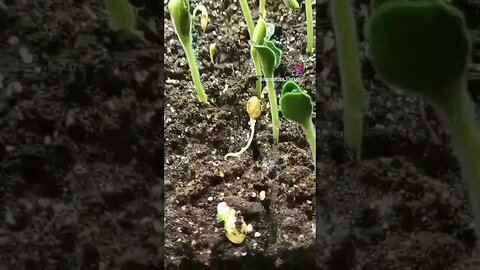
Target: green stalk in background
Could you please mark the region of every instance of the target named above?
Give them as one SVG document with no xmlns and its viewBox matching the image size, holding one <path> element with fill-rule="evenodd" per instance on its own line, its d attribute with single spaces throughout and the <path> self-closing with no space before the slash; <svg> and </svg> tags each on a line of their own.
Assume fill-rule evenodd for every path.
<svg viewBox="0 0 480 270">
<path fill-rule="evenodd" d="M 247 25 L 250 38 L 252 37 L 255 25 L 254 24 L 250 10 L 248 5 L 247 0 L 239 0 Z"/>
<path fill-rule="evenodd" d="M 353 10 L 349 3 L 349 0 L 331 0 L 330 2 L 336 41 L 337 56 L 341 78 L 341 84 L 344 102 L 344 135 L 346 145 L 356 151 L 357 158 L 361 158 L 361 152 L 363 137 L 364 114 L 367 109 L 363 107 L 367 100 L 364 96 L 365 91 L 363 85 L 358 56 L 359 48 L 358 50 L 357 31 Z"/>
<path fill-rule="evenodd" d="M 307 30 L 307 53 L 313 53 L 314 49 L 314 35 L 313 18 L 312 1 L 310 0 L 305 0 L 306 10 Z M 332 1 L 335 2 L 337 1 Z"/>
<path fill-rule="evenodd" d="M 259 9 L 260 15 L 264 18 L 266 18 L 266 0 L 259 0 Z"/>
<path fill-rule="evenodd" d="M 262 87 L 262 76 L 261 63 L 259 58 L 257 52 L 252 49 L 251 50 L 251 54 L 253 65 L 254 63 L 255 74 L 257 78 L 256 85 L 256 89 L 257 97 L 261 99 Z M 240 0 L 240 3 L 247 25 L 250 38 L 251 40 L 254 30 L 254 24 L 250 10 L 248 4 L 246 0 Z"/>
</svg>

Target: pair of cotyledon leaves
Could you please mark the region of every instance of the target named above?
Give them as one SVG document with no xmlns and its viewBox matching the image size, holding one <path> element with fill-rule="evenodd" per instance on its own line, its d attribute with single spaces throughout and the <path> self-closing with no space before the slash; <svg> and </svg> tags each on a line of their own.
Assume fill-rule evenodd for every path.
<svg viewBox="0 0 480 270">
<path fill-rule="evenodd" d="M 464 17 L 460 10 L 442 0 L 378 0 L 373 2 L 373 12 L 366 25 L 365 34 L 369 47 L 370 57 L 376 70 L 386 82 L 396 87 L 421 94 L 431 99 L 435 99 L 442 95 L 442 91 L 452 84 L 464 75 L 470 48 L 470 44 Z"/>
</svg>

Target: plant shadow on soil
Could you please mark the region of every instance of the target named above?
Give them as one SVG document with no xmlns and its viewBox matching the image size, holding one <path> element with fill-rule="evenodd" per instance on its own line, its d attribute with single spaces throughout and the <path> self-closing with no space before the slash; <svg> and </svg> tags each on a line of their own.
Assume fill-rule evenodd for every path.
<svg viewBox="0 0 480 270">
<path fill-rule="evenodd" d="M 198 104 L 184 52 L 174 32 L 168 11 L 165 6 L 165 93 L 166 97 L 165 116 L 165 269 L 313 269 L 315 261 L 314 241 L 315 237 L 315 175 L 307 141 L 296 126 L 282 118 L 280 144 L 273 143 L 269 109 L 264 105 L 262 116 L 257 122 L 254 140 L 250 148 L 241 157 L 224 160 L 223 156 L 229 152 L 236 152 L 245 145 L 249 131 L 246 101 L 255 94 L 255 78 L 251 62 L 247 27 L 238 1 L 203 1 L 211 19 L 205 34 L 199 27 L 199 18 L 194 19 L 193 40 L 204 88 L 213 102 L 212 107 L 203 107 Z M 302 87 L 315 98 L 315 56 L 304 53 L 306 46 L 305 8 L 294 11 L 288 9 L 279 1 L 267 2 L 267 21 L 275 23 L 276 31 L 273 40 L 278 41 L 284 52 L 282 64 L 277 71 L 277 77 L 297 79 Z M 227 240 L 221 223 L 216 222 L 216 205 L 224 200 L 242 212 L 246 222 L 253 225 L 254 230 L 241 245 L 235 245 Z M 208 49 L 214 41 L 217 45 L 216 65 L 210 64 Z M 295 65 L 303 62 L 307 71 L 303 74 L 295 74 Z M 247 1 L 256 22 L 258 6 L 252 1 Z M 262 201 L 258 198 L 261 191 L 265 191 L 266 199 Z M 278 94 L 283 82 L 276 82 Z M 192 10 L 200 1 L 191 1 Z M 265 96 L 263 103 L 269 103 Z"/>
<path fill-rule="evenodd" d="M 362 162 L 356 163 L 347 155 L 343 145 L 340 79 L 334 44 L 334 36 L 327 2 L 319 3 L 317 27 L 323 48 L 319 49 L 317 69 L 320 74 L 317 91 L 317 107 L 322 112 L 317 118 L 317 124 L 321 131 L 318 150 L 320 156 L 317 168 L 317 249 L 316 262 L 319 269 L 349 270 L 354 269 L 415 269 L 419 270 L 480 269 L 480 264 L 474 257 L 475 239 L 466 188 L 460 174 L 459 164 L 453 155 L 449 140 L 430 105 L 425 106 L 428 123 L 439 137 L 439 141 L 434 140 L 421 116 L 421 104 L 419 99 L 409 95 L 388 89 L 378 80 L 370 61 L 366 58 L 363 32 L 359 33 L 361 41 L 361 61 L 365 87 L 369 96 L 370 104 L 366 122 Z M 468 23 L 474 37 L 478 36 L 480 23 L 480 5 L 466 1 L 452 1 L 466 13 Z M 473 63 L 468 72 L 470 94 L 478 103 L 480 95 L 479 77 L 475 67 L 480 63 L 478 43 L 474 38 Z M 370 12 L 370 1 L 354 1 L 358 29 L 363 30 L 366 17 Z"/>
<path fill-rule="evenodd" d="M 159 49 L 164 40 L 152 32 L 145 32 L 150 45 L 130 39 L 109 29 L 103 1 L 16 1 L 6 0 L 0 8 L 0 146 L 0 269 L 160 269 L 163 265 L 163 169 L 163 94 L 161 72 L 163 55 Z M 162 32 L 160 1 L 131 1 L 146 7 L 139 12 L 143 19 L 155 21 L 158 33 Z"/>
</svg>

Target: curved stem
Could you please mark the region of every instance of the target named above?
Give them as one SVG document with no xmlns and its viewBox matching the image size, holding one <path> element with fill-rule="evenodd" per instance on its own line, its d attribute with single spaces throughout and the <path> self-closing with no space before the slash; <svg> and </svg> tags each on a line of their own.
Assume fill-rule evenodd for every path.
<svg viewBox="0 0 480 270">
<path fill-rule="evenodd" d="M 310 119 L 307 123 L 303 124 L 302 127 L 306 136 L 308 142 L 310 146 L 312 157 L 314 161 L 315 166 L 316 164 L 316 130 L 312 120 Z"/>
<path fill-rule="evenodd" d="M 466 87 L 466 81 L 463 77 L 462 79 L 453 90 L 448 92 L 452 93 L 438 102 L 435 102 L 437 110 L 441 117 L 443 123 L 448 129 L 451 135 L 453 148 L 457 155 L 461 165 L 464 178 L 467 179 L 470 196 L 470 200 L 475 220 L 475 230 L 477 238 L 480 237 L 480 130 L 477 122 L 475 118 L 475 108 L 473 102 L 469 96 Z"/>
<path fill-rule="evenodd" d="M 273 135 L 274 139 L 278 144 L 279 139 L 279 135 L 280 123 L 278 114 L 277 103 L 277 99 L 275 90 L 274 85 L 273 76 L 264 77 L 267 81 L 267 85 L 269 92 L 269 101 L 271 110 L 271 114 L 273 129 Z"/>
<path fill-rule="evenodd" d="M 229 153 L 224 156 L 225 159 L 231 156 L 238 157 L 247 150 L 250 146 L 253 139 L 255 126 L 256 120 L 252 119 L 251 118 L 249 122 L 251 131 L 250 134 L 249 139 L 246 146 L 241 149 L 240 151 L 233 153 Z"/>
<path fill-rule="evenodd" d="M 208 104 L 208 98 L 203 88 L 200 77 L 193 48 L 191 43 L 186 43 L 188 44 L 184 44 L 183 43 L 186 54 L 194 84 L 197 93 L 198 99 L 202 104 Z"/>
<path fill-rule="evenodd" d="M 313 13 L 312 4 L 311 0 L 307 0 L 305 1 L 306 9 L 307 29 L 307 53 L 312 53 L 314 50 L 314 38 L 313 19 Z"/>
<path fill-rule="evenodd" d="M 360 156 L 363 137 L 363 116 L 365 108 L 364 91 L 360 69 L 360 65 L 358 57 L 358 46 L 355 21 L 353 11 L 348 0 L 331 0 L 330 3 L 332 10 L 332 15 L 335 33 L 337 50 L 338 61 L 341 77 L 341 82 L 344 101 L 344 128 L 345 142 L 347 146 L 356 150 L 358 159 Z"/>
</svg>

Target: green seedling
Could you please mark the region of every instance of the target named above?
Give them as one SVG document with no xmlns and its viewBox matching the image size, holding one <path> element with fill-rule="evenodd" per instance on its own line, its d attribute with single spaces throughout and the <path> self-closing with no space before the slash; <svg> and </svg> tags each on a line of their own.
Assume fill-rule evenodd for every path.
<svg viewBox="0 0 480 270">
<path fill-rule="evenodd" d="M 250 129 L 251 131 L 246 146 L 242 148 L 239 152 L 231 153 L 226 154 L 224 158 L 231 157 L 238 157 L 248 149 L 253 139 L 255 128 L 256 119 L 261 115 L 261 100 L 255 96 L 252 96 L 247 102 L 246 108 L 250 119 L 249 122 Z"/>
<path fill-rule="evenodd" d="M 314 33 L 313 20 L 313 16 L 312 1 L 310 0 L 305 0 L 306 10 L 307 30 L 307 53 L 313 53 L 314 49 Z"/>
<path fill-rule="evenodd" d="M 262 87 L 262 74 L 261 63 L 257 53 L 255 50 L 251 49 L 251 53 L 252 61 L 254 65 L 255 74 L 257 79 L 256 84 L 256 89 L 257 97 L 259 97 L 260 99 Z M 250 10 L 250 9 L 246 0 L 240 0 L 240 3 L 247 25 L 250 38 L 251 40 L 253 35 L 254 29 L 254 24 Z"/>
<path fill-rule="evenodd" d="M 283 116 L 287 119 L 300 125 L 302 128 L 309 144 L 314 164 L 316 164 L 316 131 L 312 120 L 313 106 L 311 97 L 300 88 L 298 84 L 293 81 L 287 81 L 283 86 L 280 101 L 280 105 Z"/>
<path fill-rule="evenodd" d="M 145 38 L 143 32 L 137 29 L 137 21 L 138 9 L 131 5 L 128 0 L 103 0 L 106 6 L 110 15 L 111 21 L 110 26 L 116 31 L 121 31 L 127 34 L 138 38 L 144 42 L 149 43 Z"/>
<path fill-rule="evenodd" d="M 365 91 L 363 86 L 358 53 L 357 31 L 353 11 L 348 0 L 331 0 L 330 4 L 331 6 L 334 29 L 335 30 L 337 58 L 341 77 L 341 84 L 344 102 L 343 114 L 344 126 L 344 134 L 345 144 L 350 148 L 355 150 L 358 158 L 360 158 L 363 138 L 363 130 L 366 99 L 364 95 Z"/>
<path fill-rule="evenodd" d="M 290 8 L 294 9 L 298 9 L 300 7 L 299 3 L 295 0 L 283 0 L 284 4 Z"/>
<path fill-rule="evenodd" d="M 205 32 L 208 26 L 209 21 L 210 21 L 209 17 L 208 12 L 205 6 L 201 5 L 197 5 L 193 11 L 192 14 L 193 17 L 196 17 L 198 12 L 201 12 L 201 27 L 203 31 L 204 32 Z"/>
<path fill-rule="evenodd" d="M 259 9 L 260 15 L 264 18 L 266 18 L 266 0 L 259 0 Z"/>
<path fill-rule="evenodd" d="M 194 84 L 197 93 L 198 99 L 202 104 L 209 104 L 207 96 L 203 88 L 200 77 L 192 44 L 192 35 L 191 31 L 192 25 L 192 14 L 190 13 L 190 9 L 189 0 L 171 0 L 168 4 L 168 8 L 172 19 L 175 31 L 183 47 L 186 54 Z M 199 10 L 198 6 L 195 10 Z"/>
<path fill-rule="evenodd" d="M 384 81 L 391 86 L 403 89 L 424 98 L 434 106 L 443 124 L 450 133 L 454 149 L 460 162 L 464 178 L 468 181 L 470 195 L 470 199 L 475 220 L 475 230 L 478 240 L 480 236 L 480 131 L 475 118 L 475 107 L 467 91 L 466 72 L 471 46 L 464 16 L 457 8 L 439 0 L 420 0 L 416 1 L 385 1 L 374 9 L 367 23 L 365 36 L 370 47 L 370 56 L 375 68 Z"/>
<path fill-rule="evenodd" d="M 252 40 L 249 42 L 253 50 L 257 52 L 261 62 L 262 69 L 268 89 L 271 110 L 273 129 L 273 136 L 275 141 L 278 142 L 279 138 L 280 122 L 278 115 L 277 103 L 277 99 L 274 84 L 274 72 L 279 66 L 281 62 L 282 51 L 277 47 L 273 41 L 267 40 L 265 39 L 267 31 L 267 26 L 264 20 L 260 17 L 255 28 Z M 261 89 L 258 95 L 261 96 Z"/>
<path fill-rule="evenodd" d="M 216 43 L 212 43 L 209 47 L 209 51 L 210 61 L 212 64 L 215 64 L 215 54 L 216 56 L 217 48 Z"/>
</svg>

